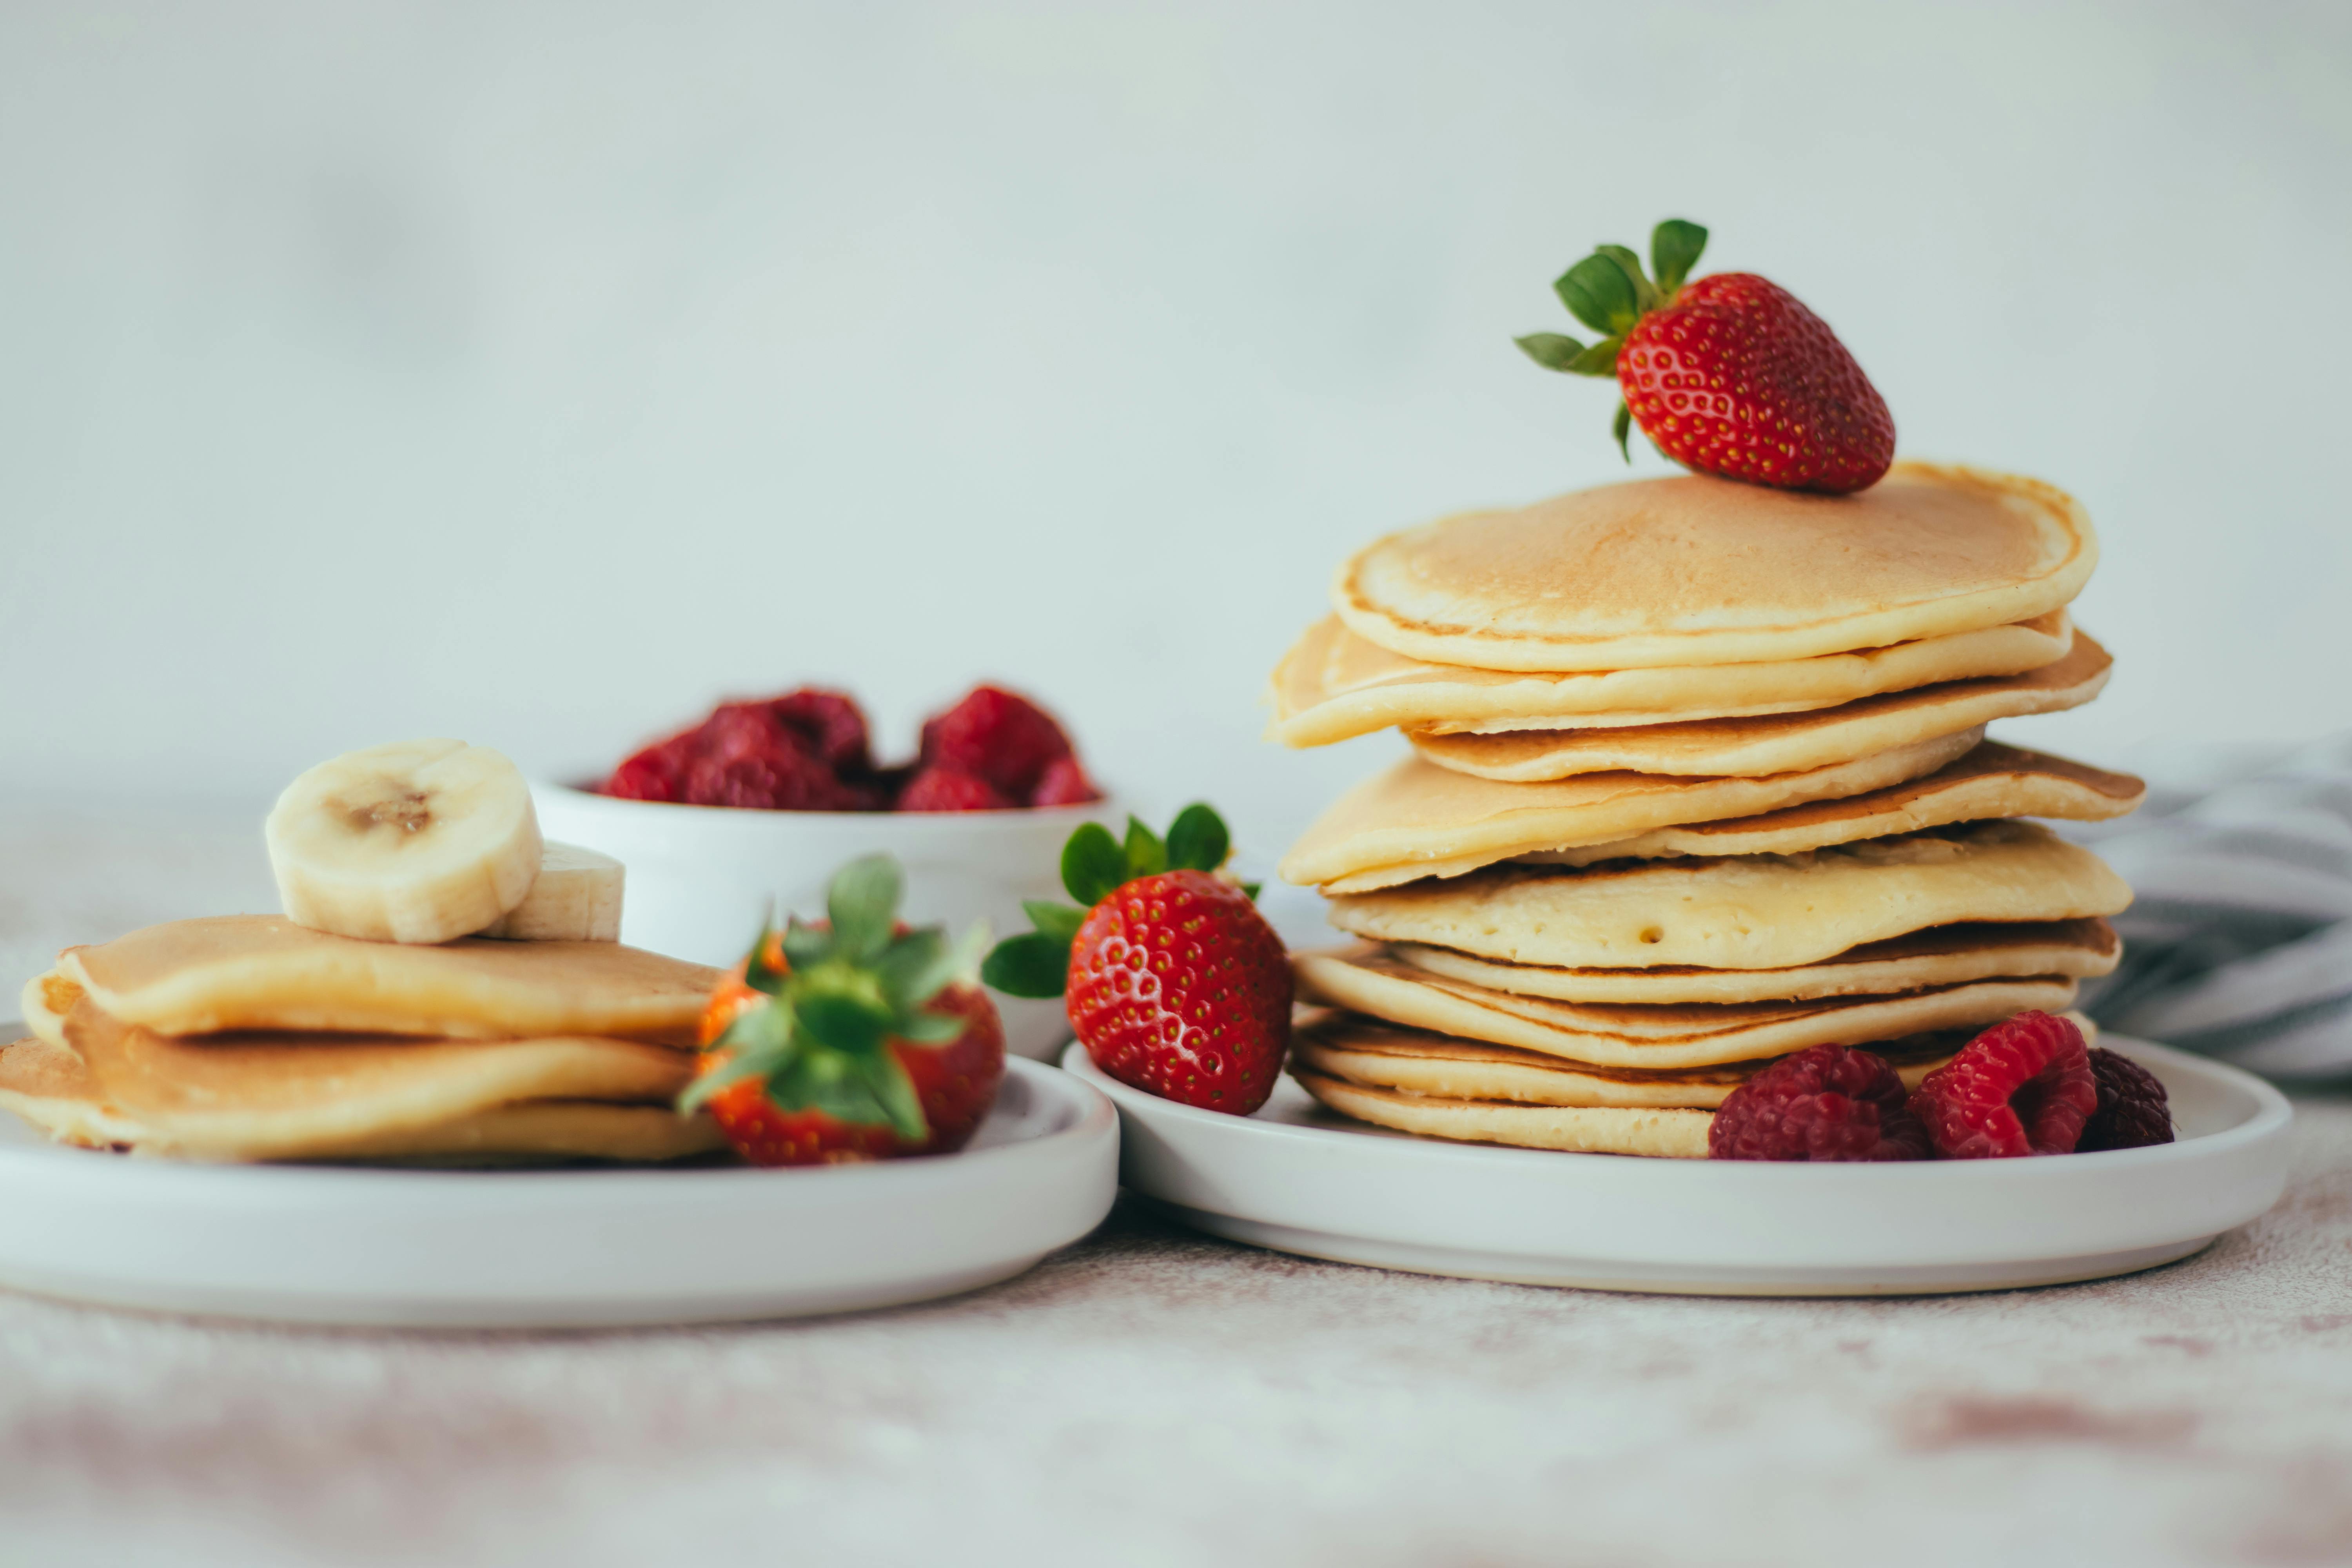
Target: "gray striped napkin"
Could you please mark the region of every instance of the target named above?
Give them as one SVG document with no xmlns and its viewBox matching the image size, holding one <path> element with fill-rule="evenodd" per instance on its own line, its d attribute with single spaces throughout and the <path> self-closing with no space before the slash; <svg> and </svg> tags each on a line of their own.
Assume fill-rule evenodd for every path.
<svg viewBox="0 0 2352 1568">
<path fill-rule="evenodd" d="M 2114 922 L 2127 944 L 2116 973 L 2086 986 L 2081 1005 L 2106 1028 L 2216 1056 L 2263 1075 L 2298 1080 L 2352 1075 L 2352 734 L 2322 742 L 2265 765 L 2228 767 L 2200 787 L 2162 783 L 2163 769 L 2153 769 L 2148 803 L 2134 816 L 2106 824 L 2059 825 L 2065 837 L 2093 846 L 2137 890 L 2135 905 Z"/>
</svg>

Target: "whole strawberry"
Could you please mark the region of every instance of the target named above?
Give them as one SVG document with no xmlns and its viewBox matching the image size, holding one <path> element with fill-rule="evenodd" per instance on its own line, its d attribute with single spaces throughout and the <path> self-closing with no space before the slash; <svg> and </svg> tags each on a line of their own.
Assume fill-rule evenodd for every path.
<svg viewBox="0 0 2352 1568">
<path fill-rule="evenodd" d="M 1555 289 L 1573 315 L 1604 337 L 1590 346 L 1559 333 L 1534 333 L 1516 341 L 1532 359 L 1555 371 L 1616 377 L 1623 395 L 1614 428 L 1622 450 L 1633 422 L 1665 456 L 1696 470 L 1778 488 L 1842 493 L 1864 489 L 1882 478 L 1894 459 L 1895 426 L 1885 401 L 1829 326 L 1786 290 L 1753 273 L 1717 274 L 1685 282 L 1708 237 L 1705 227 L 1675 218 L 1658 225 L 1652 240 L 1653 281 L 1630 248 L 1604 245 L 1555 280 Z"/>
<path fill-rule="evenodd" d="M 982 969 L 986 983 L 1013 995 L 1064 996 L 1074 1030 L 1098 1068 L 1125 1083 L 1187 1105 L 1247 1116 L 1265 1102 L 1278 1077 L 1289 1038 L 1292 983 L 1282 943 L 1254 906 L 1255 890 L 1212 875 L 1228 856 L 1228 830 L 1211 807 L 1196 804 L 1177 816 L 1164 842 L 1131 817 L 1124 846 L 1097 823 L 1081 826 L 1062 855 L 1062 880 L 1080 908 L 1039 900 L 1024 904 L 1037 930 L 999 944 Z"/>
<path fill-rule="evenodd" d="M 698 1077 L 679 1100 L 682 1113 L 706 1108 L 744 1160 L 767 1166 L 848 1162 L 951 1152 L 966 1143 L 992 1104 L 1005 1068 L 1003 1037 L 996 1010 L 983 991 L 965 979 L 986 935 L 979 927 L 951 948 L 940 927 L 906 930 L 896 920 L 902 881 L 895 860 L 873 855 L 845 866 L 828 888 L 828 921 L 766 929 L 742 963 L 715 989 L 705 1013 Z"/>
</svg>

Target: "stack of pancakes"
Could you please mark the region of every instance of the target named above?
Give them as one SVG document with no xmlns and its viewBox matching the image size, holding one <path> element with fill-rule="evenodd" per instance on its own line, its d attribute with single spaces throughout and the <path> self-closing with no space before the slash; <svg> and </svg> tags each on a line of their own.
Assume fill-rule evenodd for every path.
<svg viewBox="0 0 2352 1568">
<path fill-rule="evenodd" d="M 1983 739 L 1988 721 L 2076 707 L 2099 693 L 2111 660 L 2065 612 L 2095 563 L 2096 540 L 2080 505 L 2051 486 L 1978 470 L 1906 462 L 1858 496 L 1809 496 L 1693 476 L 1616 485 L 1511 510 L 1463 515 L 1379 541 L 1341 567 L 1331 617 L 1309 629 L 1276 671 L 1274 738 L 1308 747 L 1398 725 L 1415 754 L 1345 795 L 1289 852 L 1281 874 L 1329 896 L 1331 922 L 1366 943 L 1296 961 L 1303 1000 L 1321 1009 L 1299 1032 L 1293 1076 L 1335 1111 L 1411 1132 L 1560 1149 L 1704 1157 L 1713 1107 L 1770 1060 L 1820 1043 L 1870 1046 L 1914 1083 L 1982 1026 L 2029 1007 L 2057 1011 L 2120 956 L 2107 917 L 2128 904 L 2130 889 L 2096 858 L 2021 817 L 2107 819 L 2138 805 L 2141 782 Z"/>
<path fill-rule="evenodd" d="M 23 993 L 30 1037 L 0 1049 L 0 1103 L 60 1142 L 204 1161 L 358 1160 L 499 1165 L 573 1160 L 669 1161 L 718 1149 L 724 1142 L 708 1118 L 679 1118 L 671 1104 L 693 1074 L 695 1030 L 717 972 L 606 942 L 459 941 L 434 946 L 367 942 L 307 929 L 277 917 L 242 916 L 184 921 L 142 930 L 103 945 L 69 949 Z"/>
</svg>

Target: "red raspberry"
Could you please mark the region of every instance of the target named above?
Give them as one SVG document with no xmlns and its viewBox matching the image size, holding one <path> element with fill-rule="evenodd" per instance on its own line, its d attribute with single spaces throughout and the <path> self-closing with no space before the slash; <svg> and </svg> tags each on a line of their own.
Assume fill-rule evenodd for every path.
<svg viewBox="0 0 2352 1568">
<path fill-rule="evenodd" d="M 1065 757 L 1049 763 L 1027 802 L 1032 807 L 1048 807 L 1088 804 L 1102 797 L 1076 757 Z"/>
<path fill-rule="evenodd" d="M 845 778 L 872 773 L 868 724 L 856 702 L 845 694 L 822 689 L 805 688 L 772 700 L 764 705 L 776 721 L 797 736 L 835 773 Z"/>
<path fill-rule="evenodd" d="M 2093 1047 L 2087 1053 L 2096 1091 L 2096 1110 L 2084 1125 L 2074 1152 L 2084 1152 L 2139 1147 L 2174 1142 L 2175 1134 L 2169 1112 L 2168 1093 L 2160 1080 L 2131 1058 L 2105 1047 Z"/>
<path fill-rule="evenodd" d="M 918 773 L 898 797 L 894 809 L 900 812 L 966 812 L 1006 809 L 1013 805 L 983 778 L 950 767 L 929 766 Z"/>
<path fill-rule="evenodd" d="M 1811 1162 L 1880 1162 L 1926 1159 L 1929 1152 L 1927 1131 L 1906 1108 L 1900 1077 L 1886 1059 L 1868 1050 L 1824 1044 L 1792 1054 L 1764 1068 L 1726 1099 L 1708 1127 L 1710 1159 Z"/>
<path fill-rule="evenodd" d="M 983 778 L 1011 801 L 1028 801 L 1049 765 L 1072 754 L 1070 742 L 1054 719 L 1027 700 L 995 686 L 978 686 L 950 709 L 928 721 L 922 728 L 919 761 L 921 767 L 948 766 Z"/>
<path fill-rule="evenodd" d="M 616 798 L 657 802 L 675 802 L 681 798 L 683 774 L 692 760 L 695 731 L 688 731 L 640 750 L 621 763 L 599 788 L 599 793 Z"/>
<path fill-rule="evenodd" d="M 691 805 L 776 810 L 845 811 L 860 809 L 864 803 L 856 794 L 843 784 L 813 754 L 790 747 L 761 751 L 744 749 L 710 752 L 697 758 L 687 770 L 677 799 Z"/>
<path fill-rule="evenodd" d="M 2098 1106 L 2098 1094 L 2082 1033 L 2071 1020 L 2029 1010 L 1978 1034 L 1948 1064 L 1927 1076 L 1910 1097 L 1909 1109 L 1925 1123 L 1939 1158 L 1979 1158 L 2063 1153 L 2074 1150 L 2085 1122 Z"/>
</svg>

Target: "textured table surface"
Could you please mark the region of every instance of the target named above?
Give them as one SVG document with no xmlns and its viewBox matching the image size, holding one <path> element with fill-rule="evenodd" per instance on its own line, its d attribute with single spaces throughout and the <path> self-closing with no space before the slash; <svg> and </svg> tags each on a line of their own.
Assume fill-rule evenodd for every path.
<svg viewBox="0 0 2352 1568">
<path fill-rule="evenodd" d="M 1095 1237 L 1009 1285 L 925 1308 L 800 1323 L 606 1335 L 421 1335 L 292 1330 L 93 1310 L 0 1292 L 0 1563 L 649 1563 L 738 1553 L 757 1561 L 1335 1564 L 2352 1563 L 2352 1100 L 2302 1099 L 2291 1189 L 2273 1214 L 2188 1262 L 2132 1279 L 2047 1290 L 1889 1301 L 1719 1301 L 1574 1292 L 1423 1278 L 1299 1260 L 1194 1237 L 1125 1205 Z M 15 806 L 0 813 L 0 962 L 13 984 L 61 945 L 174 916 L 271 904 L 249 813 Z"/>
</svg>

